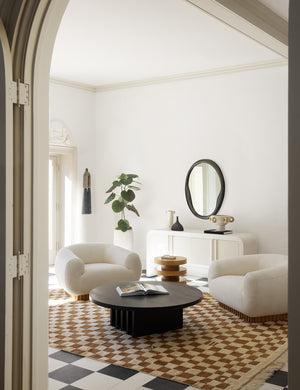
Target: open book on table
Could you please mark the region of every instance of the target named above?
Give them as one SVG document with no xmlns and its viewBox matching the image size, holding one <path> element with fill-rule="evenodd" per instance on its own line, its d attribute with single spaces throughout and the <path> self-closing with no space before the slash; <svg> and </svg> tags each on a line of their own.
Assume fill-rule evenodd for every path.
<svg viewBox="0 0 300 390">
<path fill-rule="evenodd" d="M 150 284 L 139 282 L 132 282 L 123 285 L 116 288 L 120 296 L 128 296 L 158 294 L 169 294 L 169 293 L 163 286 L 154 284 Z"/>
</svg>

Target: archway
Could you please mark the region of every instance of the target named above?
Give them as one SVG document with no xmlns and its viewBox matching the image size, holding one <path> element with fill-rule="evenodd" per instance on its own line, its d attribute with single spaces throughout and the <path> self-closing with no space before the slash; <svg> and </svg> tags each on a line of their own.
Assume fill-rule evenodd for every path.
<svg viewBox="0 0 300 390">
<path fill-rule="evenodd" d="M 0 105 L 7 115 L 1 117 L 1 123 L 6 131 L 6 170 L 3 163 L 4 173 L 1 183 L 5 182 L 3 197 L 6 208 L 6 237 L 2 236 L 2 249 L 6 248 L 6 254 L 1 259 L 1 270 L 5 276 L 5 312 L 5 320 L 1 324 L 1 332 L 4 327 L 5 345 L 1 343 L 1 378 L 0 389 L 47 389 L 47 355 L 48 347 L 47 330 L 48 326 L 47 283 L 47 262 L 40 259 L 48 259 L 47 222 L 47 189 L 48 139 L 48 82 L 51 57 L 57 29 L 68 2 L 59 0 L 41 2 L 33 0 L 28 2 L 18 1 L 4 1 L 1 6 L 1 46 L 4 53 L 1 68 L 6 83 L 2 85 L 4 95 Z M 10 180 L 13 180 L 14 191 Z"/>
</svg>

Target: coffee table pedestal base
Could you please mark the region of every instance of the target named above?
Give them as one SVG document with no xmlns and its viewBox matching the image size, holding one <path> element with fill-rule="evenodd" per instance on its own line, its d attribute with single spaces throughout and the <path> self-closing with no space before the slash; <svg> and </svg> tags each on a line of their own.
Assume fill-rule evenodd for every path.
<svg viewBox="0 0 300 390">
<path fill-rule="evenodd" d="M 154 309 L 153 310 L 149 309 L 143 310 L 111 309 L 111 325 L 126 332 L 134 337 L 144 336 L 155 333 L 159 333 L 182 328 L 183 324 L 183 308 L 177 309 L 166 309 L 162 310 Z"/>
</svg>

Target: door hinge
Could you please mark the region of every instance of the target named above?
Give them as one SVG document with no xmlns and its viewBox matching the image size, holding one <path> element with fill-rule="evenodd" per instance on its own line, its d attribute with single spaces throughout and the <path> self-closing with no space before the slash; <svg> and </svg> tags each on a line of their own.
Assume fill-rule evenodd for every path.
<svg viewBox="0 0 300 390">
<path fill-rule="evenodd" d="M 17 104 L 19 108 L 22 105 L 29 105 L 29 84 L 22 83 L 18 78 L 17 82 L 13 81 L 12 81 L 9 89 L 9 93 L 11 100 L 12 104 Z"/>
<path fill-rule="evenodd" d="M 18 254 L 14 256 L 10 257 L 8 266 L 9 274 L 12 278 L 16 278 L 20 279 L 20 277 L 25 275 L 29 273 L 29 254 L 21 254 L 19 251 Z"/>
</svg>

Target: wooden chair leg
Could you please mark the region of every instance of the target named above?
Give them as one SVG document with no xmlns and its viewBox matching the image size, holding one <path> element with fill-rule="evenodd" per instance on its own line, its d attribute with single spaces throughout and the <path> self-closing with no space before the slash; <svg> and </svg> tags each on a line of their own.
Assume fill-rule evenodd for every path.
<svg viewBox="0 0 300 390">
<path fill-rule="evenodd" d="M 73 295 L 68 293 L 68 295 L 69 295 L 76 301 L 80 301 L 80 300 L 84 301 L 88 301 L 89 299 L 89 294 L 77 295 Z"/>
</svg>

